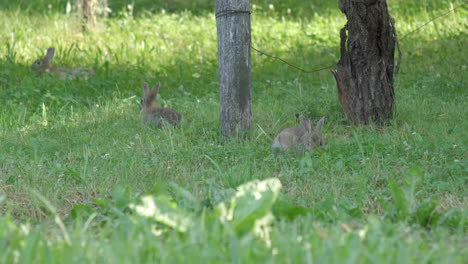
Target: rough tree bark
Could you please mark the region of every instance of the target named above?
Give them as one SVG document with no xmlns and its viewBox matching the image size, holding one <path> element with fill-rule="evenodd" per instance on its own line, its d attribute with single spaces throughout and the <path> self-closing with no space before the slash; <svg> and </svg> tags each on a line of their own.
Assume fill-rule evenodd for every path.
<svg viewBox="0 0 468 264">
<path fill-rule="evenodd" d="M 219 78 L 220 86 L 220 115 L 221 131 L 223 136 L 237 136 L 249 129 L 252 118 L 251 74 L 251 55 L 250 51 L 251 41 L 250 6 L 250 0 L 216 0 L 216 13 L 218 44 Z"/>
<path fill-rule="evenodd" d="M 341 41 L 340 49 L 341 58 L 337 65 L 337 71 L 332 71 L 336 80 L 339 98 L 344 111 L 350 121 L 356 124 L 368 124 L 373 121 L 380 124 L 385 123 L 392 118 L 395 102 L 393 82 L 395 45 L 397 40 L 393 20 L 388 11 L 386 0 L 340 0 L 339 7 L 349 20 L 340 33 Z"/>
</svg>

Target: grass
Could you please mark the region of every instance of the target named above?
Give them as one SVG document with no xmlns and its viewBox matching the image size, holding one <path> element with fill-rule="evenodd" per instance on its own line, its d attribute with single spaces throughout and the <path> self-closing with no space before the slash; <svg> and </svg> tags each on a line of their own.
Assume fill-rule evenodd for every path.
<svg viewBox="0 0 468 264">
<path fill-rule="evenodd" d="M 192 262 L 365 263 L 461 263 L 467 258 L 466 223 L 467 138 L 466 43 L 467 11 L 461 8 L 402 39 L 403 63 L 396 81 L 397 110 L 391 125 L 382 128 L 348 126 L 341 112 L 332 75 L 328 71 L 306 74 L 252 52 L 254 121 L 245 139 L 225 139 L 220 136 L 218 114 L 216 34 L 215 21 L 205 1 L 190 12 L 183 9 L 193 8 L 195 1 L 175 1 L 170 9 L 162 1 L 150 6 L 143 1 L 135 3 L 135 13 L 130 12 L 121 1 L 115 1 L 111 18 L 100 22 L 95 32 L 82 33 L 74 15 L 63 15 L 64 1 L 55 1 L 49 10 L 45 1 L 21 1 L 22 9 L 8 1 L 0 3 L 0 41 L 0 134 L 0 247 L 2 263 L 52 263 L 75 262 L 98 263 Z M 252 16 L 252 43 L 258 48 L 308 69 L 331 65 L 338 60 L 339 30 L 346 21 L 333 4 L 296 0 L 292 1 L 256 1 L 257 9 Z M 321 115 L 327 118 L 324 133 L 327 145 L 312 155 L 273 157 L 270 151 L 271 140 L 282 128 L 293 125 L 295 113 L 303 113 L 316 121 Z M 159 102 L 183 113 L 182 127 L 175 129 L 156 129 L 140 124 L 139 105 L 143 81 L 153 82 L 162 81 Z M 400 37 L 463 1 L 390 1 L 390 6 Z M 28 68 L 51 45 L 57 48 L 55 62 L 59 66 L 93 66 L 98 74 L 89 81 L 64 81 L 50 76 L 36 77 Z M 278 178 L 283 188 L 272 196 L 265 195 L 258 208 L 247 202 L 228 203 L 238 186 L 257 179 L 263 179 Z M 192 224 L 186 231 L 157 216 L 143 217 L 129 204 L 141 204 L 140 197 L 149 195 L 174 219 L 188 218 Z M 218 222 L 221 203 L 238 209 L 232 222 Z M 275 217 L 260 236 L 254 230 L 258 220 L 265 220 L 271 212 Z"/>
</svg>

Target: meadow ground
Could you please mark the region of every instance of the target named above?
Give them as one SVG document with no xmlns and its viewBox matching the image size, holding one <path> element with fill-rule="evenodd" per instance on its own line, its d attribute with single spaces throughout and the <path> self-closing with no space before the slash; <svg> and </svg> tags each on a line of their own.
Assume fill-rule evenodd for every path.
<svg viewBox="0 0 468 264">
<path fill-rule="evenodd" d="M 390 11 L 395 19 L 403 56 L 400 72 L 396 77 L 396 114 L 390 125 L 383 127 L 357 127 L 348 125 L 341 112 L 333 78 L 329 70 L 307 75 L 258 53 L 252 52 L 254 122 L 245 139 L 227 139 L 219 136 L 216 25 L 210 1 L 173 1 L 171 5 L 138 0 L 131 10 L 124 1 L 111 1 L 113 12 L 109 19 L 101 20 L 94 32 L 82 33 L 76 15 L 65 13 L 66 0 L 49 1 L 0 1 L 0 162 L 0 263 L 179 263 L 183 262 L 212 263 L 462 263 L 468 259 L 466 212 L 468 97 L 466 84 L 468 58 L 466 54 L 468 12 L 461 8 L 407 36 L 420 25 L 460 5 L 464 1 L 389 1 Z M 339 31 L 346 21 L 332 1 L 251 1 L 256 5 L 252 15 L 252 43 L 256 47 L 309 70 L 332 65 L 339 59 Z M 270 146 L 274 136 L 283 128 L 295 125 L 295 113 L 302 113 L 314 120 L 326 116 L 324 132 L 327 146 L 311 155 L 272 157 Z M 139 109 L 143 81 L 161 83 L 159 102 L 183 113 L 183 121 L 178 129 L 157 129 L 141 125 Z M 30 71 L 30 65 L 50 46 L 56 46 L 55 65 L 60 66 L 92 66 L 97 75 L 89 80 L 61 80 L 51 76 L 38 77 Z M 151 214 L 152 201 L 160 213 Z"/>
</svg>

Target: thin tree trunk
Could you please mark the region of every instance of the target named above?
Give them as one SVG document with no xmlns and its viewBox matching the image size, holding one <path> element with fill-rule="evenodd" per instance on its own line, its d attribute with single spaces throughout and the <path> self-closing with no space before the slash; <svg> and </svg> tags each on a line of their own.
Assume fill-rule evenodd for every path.
<svg viewBox="0 0 468 264">
<path fill-rule="evenodd" d="M 94 5 L 93 3 L 94 9 L 94 15 L 101 16 L 107 18 L 109 14 L 111 11 L 108 6 L 108 0 L 94 0 Z M 85 14 L 85 9 L 86 11 L 87 12 L 89 12 L 89 9 L 87 7 L 85 8 L 85 1 L 90 1 L 88 0 L 75 0 L 73 6 L 74 10 L 78 11 L 84 18 Z"/>
<path fill-rule="evenodd" d="M 96 21 L 95 14 L 95 0 L 83 0 L 83 4 L 82 8 L 84 24 L 83 23 L 84 30 L 91 30 L 95 28 Z"/>
<path fill-rule="evenodd" d="M 252 118 L 251 74 L 251 55 L 250 51 L 251 41 L 250 6 L 250 0 L 216 0 L 217 33 L 218 41 L 219 76 L 220 88 L 220 119 L 222 136 L 236 136 L 249 129 Z"/>
<path fill-rule="evenodd" d="M 346 15 L 348 22 L 340 32 L 341 42 L 341 58 L 337 65 L 337 71 L 331 71 L 336 79 L 339 98 L 344 111 L 350 121 L 356 124 L 368 124 L 373 121 L 379 123 L 386 123 L 393 115 L 395 100 L 393 82 L 395 45 L 397 40 L 393 20 L 388 11 L 386 0 L 340 0 L 340 9 Z"/>
<path fill-rule="evenodd" d="M 98 13 L 102 16 L 106 18 L 107 18 L 110 10 L 108 6 L 108 0 L 100 0 L 99 3 L 99 11 Z"/>
</svg>

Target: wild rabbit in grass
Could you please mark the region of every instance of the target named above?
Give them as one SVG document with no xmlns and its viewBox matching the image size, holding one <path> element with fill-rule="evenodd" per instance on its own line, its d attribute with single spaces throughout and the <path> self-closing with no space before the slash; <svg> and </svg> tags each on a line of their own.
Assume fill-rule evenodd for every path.
<svg viewBox="0 0 468 264">
<path fill-rule="evenodd" d="M 32 64 L 31 69 L 41 74 L 44 73 L 51 73 L 63 79 L 82 79 L 86 80 L 90 77 L 96 75 L 93 69 L 85 67 L 71 68 L 72 69 L 57 68 L 53 67 L 52 62 L 53 56 L 54 58 L 55 48 L 53 47 L 49 47 L 45 57 L 37 60 Z"/>
<path fill-rule="evenodd" d="M 299 153 L 302 153 L 306 151 L 310 151 L 312 148 L 321 146 L 325 144 L 324 140 L 322 136 L 322 130 L 325 118 L 324 116 L 319 120 L 315 128 L 313 130 L 311 125 L 311 121 L 302 115 L 299 116 L 301 126 L 297 127 L 293 127 L 287 128 L 281 131 L 276 137 L 272 145 L 272 149 L 274 154 L 280 153 L 284 151 L 289 149 Z"/>
<path fill-rule="evenodd" d="M 174 126 L 178 125 L 180 122 L 182 117 L 181 114 L 172 109 L 158 106 L 156 102 L 156 98 L 160 87 L 160 82 L 155 86 L 151 92 L 149 86 L 145 81 L 144 86 L 144 95 L 141 101 L 141 107 L 142 119 L 143 123 L 148 124 L 153 124 L 159 126 L 164 123 L 168 123 Z"/>
</svg>

